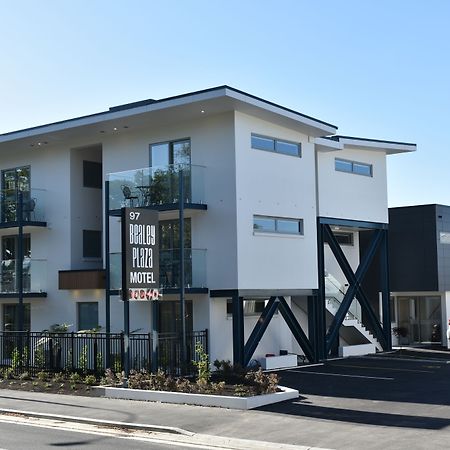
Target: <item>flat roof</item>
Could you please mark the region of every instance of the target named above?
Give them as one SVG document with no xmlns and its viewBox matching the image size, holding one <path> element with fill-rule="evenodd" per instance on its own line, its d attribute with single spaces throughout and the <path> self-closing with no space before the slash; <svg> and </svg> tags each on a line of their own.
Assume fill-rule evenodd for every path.
<svg viewBox="0 0 450 450">
<path fill-rule="evenodd" d="M 247 103 L 253 106 L 268 110 L 273 113 L 283 114 L 292 119 L 297 120 L 305 125 L 319 129 L 323 129 L 326 134 L 332 134 L 337 130 L 337 126 L 304 114 L 294 110 L 277 104 L 226 85 L 215 87 L 183 94 L 156 100 L 150 99 L 110 107 L 109 110 L 50 123 L 0 134 L 0 142 L 3 142 L 39 134 L 40 132 L 44 133 L 91 124 L 105 120 L 158 110 L 205 99 L 213 98 L 208 94 L 217 94 L 212 97 L 229 97 L 235 100 Z"/>
</svg>

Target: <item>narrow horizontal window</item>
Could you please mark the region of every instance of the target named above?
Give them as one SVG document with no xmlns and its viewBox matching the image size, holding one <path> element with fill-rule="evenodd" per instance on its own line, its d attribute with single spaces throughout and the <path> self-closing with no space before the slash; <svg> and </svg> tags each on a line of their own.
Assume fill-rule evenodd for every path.
<svg viewBox="0 0 450 450">
<path fill-rule="evenodd" d="M 373 166 L 370 164 L 353 161 L 346 160 L 335 158 L 335 170 L 338 171 L 352 173 L 372 177 L 373 175 Z"/>
<path fill-rule="evenodd" d="M 353 233 L 349 232 L 337 232 L 333 231 L 334 236 L 339 244 L 342 245 L 348 245 L 352 246 L 353 244 Z"/>
<path fill-rule="evenodd" d="M 265 307 L 268 300 L 266 299 L 245 299 L 243 302 L 244 316 L 249 316 L 260 315 L 263 311 Z M 227 316 L 231 316 L 233 312 L 233 307 L 232 300 L 228 299 L 227 302 Z M 279 313 L 277 311 L 275 314 Z"/>
<path fill-rule="evenodd" d="M 273 139 L 261 137 L 261 136 L 252 135 L 252 148 L 258 149 L 262 150 L 275 151 L 275 144 Z"/>
<path fill-rule="evenodd" d="M 251 139 L 252 148 L 262 150 L 270 151 L 278 153 L 283 154 L 300 157 L 301 155 L 301 144 L 280 139 L 271 138 L 252 134 Z"/>
<path fill-rule="evenodd" d="M 254 216 L 253 223 L 253 230 L 257 232 L 266 232 L 284 234 L 290 234 L 299 235 L 303 234 L 303 219 L 297 219 L 274 217 L 258 216 Z"/>
</svg>

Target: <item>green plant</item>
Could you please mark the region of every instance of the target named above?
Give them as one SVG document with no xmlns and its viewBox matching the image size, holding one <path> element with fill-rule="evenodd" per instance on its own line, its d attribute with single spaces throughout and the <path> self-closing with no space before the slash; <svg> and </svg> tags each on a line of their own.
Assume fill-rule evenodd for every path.
<svg viewBox="0 0 450 450">
<path fill-rule="evenodd" d="M 84 372 L 86 372 L 88 368 L 88 346 L 86 345 L 84 345 L 81 351 L 79 358 L 79 368 Z"/>
<path fill-rule="evenodd" d="M 103 369 L 103 357 L 102 353 L 98 352 L 96 356 L 96 367 L 97 371 L 101 371 L 99 370 Z"/>
<path fill-rule="evenodd" d="M 89 386 L 93 386 L 93 385 L 97 384 L 97 380 L 95 376 L 93 375 L 87 375 L 84 380 L 84 383 Z"/>
<path fill-rule="evenodd" d="M 13 370 L 15 370 L 19 367 L 21 358 L 20 359 L 20 354 L 18 349 L 19 348 L 15 347 L 14 348 L 11 355 L 11 366 Z"/>
<path fill-rule="evenodd" d="M 201 342 L 197 341 L 195 345 L 195 350 L 198 360 L 192 362 L 197 369 L 197 381 L 202 385 L 206 384 L 209 382 L 211 375 L 209 360 L 207 353 L 205 352 Z"/>
<path fill-rule="evenodd" d="M 75 372 L 74 372 L 69 376 L 69 380 L 72 384 L 75 383 L 80 383 L 81 381 L 81 377 L 79 373 Z"/>
<path fill-rule="evenodd" d="M 64 381 L 64 374 L 61 372 L 57 373 L 56 372 L 53 376 L 52 381 L 56 383 L 62 383 L 60 382 Z"/>
<path fill-rule="evenodd" d="M 11 368 L 13 367 L 7 367 L 1 370 L 1 376 L 4 380 L 13 379 L 14 377 L 14 370 Z"/>
<path fill-rule="evenodd" d="M 236 396 L 243 397 L 248 395 L 249 394 L 249 390 L 248 387 L 242 384 L 238 384 L 240 385 L 236 385 L 234 389 L 234 393 Z"/>
<path fill-rule="evenodd" d="M 39 368 L 44 368 L 45 364 L 45 360 L 44 351 L 43 345 L 41 344 L 36 347 L 34 354 L 34 361 L 35 365 Z"/>
<path fill-rule="evenodd" d="M 44 371 L 39 371 L 41 372 L 38 372 L 36 376 L 37 376 L 37 377 L 40 381 L 44 381 L 43 382 L 48 380 L 48 373 Z"/>
</svg>

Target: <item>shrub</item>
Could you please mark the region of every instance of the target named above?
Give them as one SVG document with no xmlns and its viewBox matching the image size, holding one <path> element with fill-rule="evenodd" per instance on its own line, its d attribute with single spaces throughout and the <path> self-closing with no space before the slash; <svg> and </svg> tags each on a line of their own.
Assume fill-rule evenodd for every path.
<svg viewBox="0 0 450 450">
<path fill-rule="evenodd" d="M 64 374 L 61 372 L 53 374 L 53 376 L 52 381 L 56 383 L 62 383 L 60 382 L 64 381 Z"/>
<path fill-rule="evenodd" d="M 69 377 L 69 381 L 73 384 L 80 383 L 81 381 L 81 377 L 79 373 L 75 372 L 73 372 Z"/>
<path fill-rule="evenodd" d="M 93 375 L 87 375 L 84 380 L 84 383 L 89 386 L 92 386 L 96 384 L 97 382 L 97 380 L 95 376 Z"/>
<path fill-rule="evenodd" d="M 193 361 L 194 366 L 197 368 L 197 381 L 201 384 L 199 385 L 204 385 L 208 383 L 210 379 L 211 375 L 209 360 L 207 353 L 205 352 L 201 342 L 197 341 L 195 347 L 195 351 L 198 356 L 198 361 Z"/>
<path fill-rule="evenodd" d="M 41 371 L 36 374 L 38 375 L 36 375 L 39 380 L 45 382 L 43 381 L 47 381 L 48 377 L 48 376 L 47 372 Z"/>
<path fill-rule="evenodd" d="M 1 376 L 4 380 L 13 379 L 14 379 L 14 371 L 11 367 L 7 367 L 3 369 L 1 369 Z"/>
<path fill-rule="evenodd" d="M 277 388 L 279 380 L 278 376 L 275 374 L 267 374 L 263 372 L 261 368 L 256 371 L 249 371 L 245 376 L 246 381 L 250 384 L 255 387 L 257 394 L 264 394 L 273 393 L 277 392 Z"/>
</svg>

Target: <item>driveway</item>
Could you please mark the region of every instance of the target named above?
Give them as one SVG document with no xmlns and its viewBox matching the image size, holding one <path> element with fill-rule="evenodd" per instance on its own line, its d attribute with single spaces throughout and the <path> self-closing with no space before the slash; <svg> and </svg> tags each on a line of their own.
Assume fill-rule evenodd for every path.
<svg viewBox="0 0 450 450">
<path fill-rule="evenodd" d="M 307 442 L 320 447 L 342 449 L 372 449 L 384 448 L 433 449 L 448 448 L 450 438 L 450 354 L 412 351 L 407 354 L 403 351 L 379 356 L 350 358 L 332 361 L 322 365 L 313 365 L 279 372 L 282 385 L 298 389 L 303 396 L 298 400 L 265 407 L 258 410 L 291 418 L 297 417 L 301 426 L 306 427 Z"/>
</svg>

